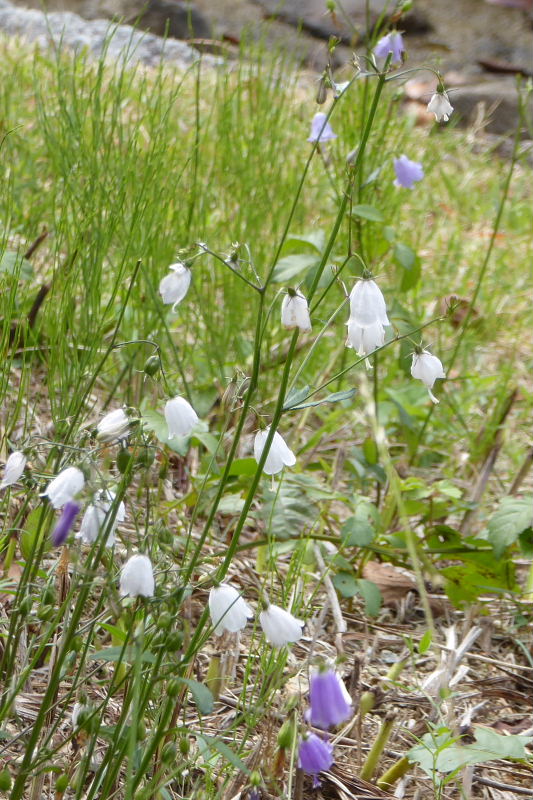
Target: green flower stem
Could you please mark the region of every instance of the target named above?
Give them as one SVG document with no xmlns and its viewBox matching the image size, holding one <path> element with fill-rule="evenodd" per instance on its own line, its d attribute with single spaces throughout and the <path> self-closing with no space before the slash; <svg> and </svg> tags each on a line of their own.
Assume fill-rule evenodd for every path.
<svg viewBox="0 0 533 800">
<path fill-rule="evenodd" d="M 391 787 L 402 777 L 405 775 L 412 766 L 412 763 L 405 757 L 403 757 L 397 761 L 387 770 L 383 774 L 376 783 L 378 788 L 385 791 L 390 791 Z"/>
<path fill-rule="evenodd" d="M 393 730 L 396 717 L 394 712 L 389 712 L 381 724 L 380 729 L 360 772 L 360 777 L 364 780 L 370 781 L 378 766 L 381 757 L 388 741 Z"/>
</svg>

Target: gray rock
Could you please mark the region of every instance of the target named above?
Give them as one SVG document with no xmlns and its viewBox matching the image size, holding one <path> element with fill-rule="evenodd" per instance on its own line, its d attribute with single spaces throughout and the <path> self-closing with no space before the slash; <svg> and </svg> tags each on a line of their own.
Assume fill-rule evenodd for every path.
<svg viewBox="0 0 533 800">
<path fill-rule="evenodd" d="M 211 34 L 210 26 L 198 9 L 191 3 L 174 0 L 150 0 L 143 7 L 138 16 L 140 27 L 160 36 L 167 36 L 178 39 L 203 38 L 209 38 Z M 127 21 L 132 23 L 131 13 Z"/>
<path fill-rule="evenodd" d="M 504 134 L 514 131 L 520 123 L 518 96 L 514 79 L 510 78 L 502 78 L 502 79 L 455 88 L 450 91 L 450 99 L 454 107 L 454 113 L 461 116 L 464 122 L 469 123 L 482 119 L 487 119 L 483 129 L 494 134 Z M 527 111 L 530 121 L 533 117 L 533 104 L 530 99 Z"/>
<path fill-rule="evenodd" d="M 117 59 L 122 58 L 129 64 L 142 63 L 151 66 L 156 66 L 162 61 L 169 62 L 186 67 L 200 58 L 199 53 L 184 42 L 173 39 L 165 39 L 150 33 L 139 31 L 128 25 L 118 25 L 106 20 L 86 20 L 72 12 L 51 12 L 47 14 L 37 10 L 15 7 L 4 0 L 0 0 L 0 30 L 11 35 L 18 35 L 41 46 L 61 45 L 76 51 L 85 50 L 95 56 L 99 56 L 104 53 L 110 58 Z M 202 62 L 215 65 L 219 61 L 211 56 L 203 55 Z"/>
</svg>

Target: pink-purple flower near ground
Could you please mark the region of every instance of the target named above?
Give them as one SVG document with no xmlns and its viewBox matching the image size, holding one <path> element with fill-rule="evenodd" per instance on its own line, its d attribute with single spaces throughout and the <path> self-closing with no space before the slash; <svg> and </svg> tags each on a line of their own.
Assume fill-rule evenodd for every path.
<svg viewBox="0 0 533 800">
<path fill-rule="evenodd" d="M 396 31 L 392 31 L 380 39 L 374 48 L 374 55 L 378 58 L 387 58 L 390 52 L 392 55 L 391 63 L 395 65 L 402 63 L 405 50 L 402 34 Z"/>
<path fill-rule="evenodd" d="M 68 501 L 64 506 L 60 517 L 52 533 L 51 539 L 54 546 L 60 546 L 65 542 L 77 516 L 80 510 L 80 506 L 76 503 L 72 501 Z"/>
<path fill-rule="evenodd" d="M 310 706 L 309 721 L 313 726 L 326 730 L 331 727 L 335 727 L 349 718 L 352 714 L 351 700 L 342 680 L 333 669 L 316 671 L 312 676 L 310 682 Z"/>
<path fill-rule="evenodd" d="M 298 756 L 298 766 L 306 773 L 313 776 L 317 784 L 317 777 L 319 772 L 329 769 L 333 763 L 333 748 L 330 742 L 313 733 L 305 734 L 300 740 Z"/>
<path fill-rule="evenodd" d="M 326 114 L 322 112 L 319 112 L 314 115 L 311 125 L 311 130 L 310 135 L 307 140 L 312 143 L 316 142 L 323 143 L 337 138 L 337 134 L 335 134 L 328 119 Z"/>
<path fill-rule="evenodd" d="M 403 154 L 398 158 L 394 158 L 394 167 L 396 178 L 394 185 L 398 187 L 413 189 L 415 182 L 421 181 L 424 177 L 424 172 L 422 164 L 411 160 Z"/>
</svg>

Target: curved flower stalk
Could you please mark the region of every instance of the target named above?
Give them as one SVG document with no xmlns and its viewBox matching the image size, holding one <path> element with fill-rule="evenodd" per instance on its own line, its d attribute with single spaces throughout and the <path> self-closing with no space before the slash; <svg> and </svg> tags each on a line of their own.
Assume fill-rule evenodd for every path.
<svg viewBox="0 0 533 800">
<path fill-rule="evenodd" d="M 85 483 L 85 478 L 83 472 L 76 467 L 68 467 L 62 471 L 50 482 L 45 490 L 42 494 L 48 498 L 55 509 L 59 509 L 74 498 L 83 488 Z"/>
<path fill-rule="evenodd" d="M 276 605 L 271 604 L 259 614 L 260 623 L 266 638 L 269 643 L 276 647 L 280 647 L 298 641 L 302 635 L 302 628 L 305 623 L 295 617 L 289 612 Z"/>
<path fill-rule="evenodd" d="M 263 471 L 268 475 L 273 475 L 281 472 L 284 466 L 293 466 L 296 462 L 296 458 L 294 454 L 287 445 L 282 436 L 276 431 L 271 443 L 269 452 L 263 467 Z M 269 428 L 257 433 L 254 440 L 254 454 L 255 460 L 259 463 L 264 449 L 266 440 L 268 436 Z"/>
<path fill-rule="evenodd" d="M 3 478 L 0 484 L 0 489 L 3 489 L 17 482 L 23 473 L 27 462 L 25 455 L 20 451 L 15 451 L 10 454 L 5 465 Z"/>
<path fill-rule="evenodd" d="M 159 292 L 162 298 L 163 304 L 172 304 L 172 310 L 174 311 L 181 301 L 185 298 L 190 286 L 192 275 L 191 271 L 183 262 L 178 262 L 169 266 L 170 273 L 161 280 L 159 286 Z"/>
<path fill-rule="evenodd" d="M 129 559 L 122 568 L 120 578 L 120 593 L 122 597 L 129 595 L 133 597 L 141 596 L 148 597 L 152 597 L 154 593 L 155 584 L 152 565 L 148 556 L 140 554 L 136 554 Z"/>
<path fill-rule="evenodd" d="M 236 588 L 227 583 L 223 583 L 218 586 L 211 588 L 209 596 L 209 607 L 211 619 L 217 636 L 221 636 L 226 631 L 234 633 L 244 628 L 247 624 L 247 620 L 253 617 L 253 611 L 240 595 Z"/>
<path fill-rule="evenodd" d="M 442 379 L 446 377 L 442 364 L 439 358 L 433 355 L 426 350 L 413 353 L 411 372 L 412 377 L 420 380 L 424 383 L 428 390 L 429 395 L 433 403 L 438 404 L 439 400 L 434 395 L 431 391 L 436 379 Z"/>
<path fill-rule="evenodd" d="M 167 402 L 164 409 L 165 418 L 168 426 L 168 435 L 169 439 L 178 436 L 188 436 L 199 421 L 198 415 L 187 400 L 181 396 L 177 396 Z"/>
</svg>

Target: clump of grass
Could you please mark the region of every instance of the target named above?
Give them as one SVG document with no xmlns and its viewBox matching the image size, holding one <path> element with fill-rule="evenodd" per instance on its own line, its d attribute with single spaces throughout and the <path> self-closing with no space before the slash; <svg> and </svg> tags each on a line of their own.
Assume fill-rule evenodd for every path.
<svg viewBox="0 0 533 800">
<path fill-rule="evenodd" d="M 464 133 L 439 127 L 420 131 L 401 113 L 397 71 L 355 75 L 347 91 L 325 107 L 338 138 L 326 146 L 306 142 L 315 102 L 286 62 L 262 57 L 260 70 L 244 62 L 232 70 L 142 70 L 27 50 L 4 41 L 0 91 L 3 113 L 1 220 L 2 451 L 23 450 L 30 461 L 19 483 L 3 493 L 1 545 L 6 595 L 0 666 L 5 685 L 0 721 L 14 800 L 47 792 L 70 797 L 225 797 L 260 787 L 265 796 L 303 796 L 296 752 L 309 670 L 315 659 L 337 659 L 344 676 L 353 675 L 354 712 L 343 737 L 358 751 L 338 754 L 354 780 L 363 763 L 362 731 L 376 735 L 377 727 L 357 705 L 369 675 L 383 674 L 352 637 L 368 644 L 388 588 L 369 578 L 368 563 L 408 566 L 423 614 L 410 620 L 407 659 L 404 630 L 394 644 L 397 663 L 410 666 L 403 691 L 427 699 L 420 675 L 427 649 L 438 646 L 437 606 L 461 622 L 500 598 L 499 612 L 519 630 L 528 616 L 513 565 L 529 554 L 529 524 L 520 495 L 514 498 L 503 539 L 485 522 L 521 468 L 529 443 L 521 425 L 530 410 L 523 336 L 530 314 L 523 267 L 530 255 L 527 166 L 474 154 Z M 305 637 L 291 648 L 272 649 L 255 617 L 245 632 L 214 638 L 206 601 L 213 586 L 228 579 L 260 612 L 270 601 L 306 622 Z M 84 470 L 83 504 L 101 502 L 102 492 L 112 491 L 96 541 L 52 548 L 49 536 L 58 516 L 40 495 L 48 480 L 70 464 Z M 348 295 L 356 279 L 372 273 L 385 293 L 391 323 L 383 346 L 365 360 L 345 348 Z M 410 378 L 411 352 L 421 345 L 440 357 L 447 373 L 435 411 L 422 384 Z M 118 593 L 119 571 L 131 554 L 148 555 L 155 574 L 154 595 L 125 598 Z M 280 323 L 281 294 L 298 286 L 310 304 L 313 333 L 287 332 Z M 178 257 L 192 270 L 192 286 L 174 311 L 160 301 L 158 284 Z M 163 406 L 176 395 L 186 398 L 201 419 L 187 437 L 170 437 Z M 271 483 L 262 470 L 277 430 L 296 455 L 296 464 Z M 423 163 L 426 177 L 412 192 L 394 186 L 393 157 L 403 154 Z M 104 412 L 125 407 L 131 426 L 121 441 L 101 442 L 95 428 Z M 412 744 L 386 708 L 386 740 L 394 733 L 404 754 Z M 430 728 L 445 716 L 441 699 L 432 697 L 421 718 Z M 253 459 L 253 437 L 269 425 L 263 456 Z M 282 746 L 275 739 L 287 714 L 294 722 Z M 360 677 L 352 671 L 354 658 L 364 658 Z M 505 565 L 497 558 L 508 548 L 513 557 Z M 432 599 L 428 579 L 441 591 Z"/>
</svg>

